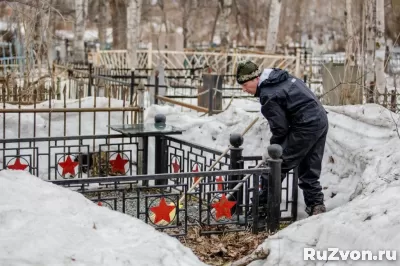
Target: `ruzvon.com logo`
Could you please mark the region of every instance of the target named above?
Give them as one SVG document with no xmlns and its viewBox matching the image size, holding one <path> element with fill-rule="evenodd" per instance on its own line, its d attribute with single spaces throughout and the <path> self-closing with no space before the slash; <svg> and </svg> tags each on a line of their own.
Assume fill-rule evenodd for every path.
<svg viewBox="0 0 400 266">
<path fill-rule="evenodd" d="M 304 260 L 320 261 L 330 261 L 349 260 L 360 261 L 358 260 L 367 261 L 384 261 L 382 260 L 395 261 L 397 258 L 397 253 L 395 250 L 391 251 L 386 250 L 378 251 L 376 255 L 372 251 L 368 251 L 362 250 L 363 251 L 355 250 L 350 251 L 346 250 L 339 250 L 339 248 L 328 248 L 328 250 L 317 250 L 313 248 L 304 248 Z"/>
</svg>

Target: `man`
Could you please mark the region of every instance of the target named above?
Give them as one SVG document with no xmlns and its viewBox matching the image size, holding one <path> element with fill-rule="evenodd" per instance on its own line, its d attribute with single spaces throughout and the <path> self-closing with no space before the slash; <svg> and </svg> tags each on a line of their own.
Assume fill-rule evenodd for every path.
<svg viewBox="0 0 400 266">
<path fill-rule="evenodd" d="M 299 186 L 302 189 L 308 215 L 314 215 L 325 212 L 324 197 L 321 186 L 319 181 L 322 161 L 328 129 L 328 122 L 327 113 L 318 99 L 306 85 L 300 80 L 290 75 L 287 71 L 275 68 L 262 70 L 254 63 L 250 61 L 239 63 L 236 74 L 237 82 L 241 85 L 243 90 L 259 98 L 261 105 L 261 111 L 263 115 L 268 121 L 272 135 L 269 143 L 281 145 L 283 150 L 282 161 L 282 182 L 288 172 L 298 166 Z"/>
</svg>

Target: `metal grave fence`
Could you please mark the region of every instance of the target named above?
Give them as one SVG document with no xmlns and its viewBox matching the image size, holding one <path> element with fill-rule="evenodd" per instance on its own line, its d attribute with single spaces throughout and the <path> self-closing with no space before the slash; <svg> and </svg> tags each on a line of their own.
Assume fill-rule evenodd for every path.
<svg viewBox="0 0 400 266">
<path fill-rule="evenodd" d="M 128 136 L 121 134 L 111 135 L 0 139 L 2 169 L 26 170 L 44 180 L 68 187 L 83 194 L 91 200 L 101 205 L 136 217 L 172 235 L 185 235 L 189 226 L 203 225 L 202 234 L 246 230 L 250 224 L 253 234 L 265 229 L 263 222 L 256 219 L 262 213 L 266 215 L 267 229 L 276 232 L 280 221 L 290 222 L 296 220 L 297 206 L 297 178 L 288 176 L 282 184 L 281 181 L 279 160 L 260 165 L 260 157 L 242 157 L 241 141 L 231 139 L 230 154 L 211 149 L 172 137 L 160 135 L 155 136 L 154 165 L 155 174 L 148 174 L 150 153 L 147 139 L 143 148 L 138 148 L 137 139 L 142 136 Z M 260 183 L 267 183 L 268 201 L 263 203 L 259 202 Z M 158 216 L 157 212 L 160 208 L 169 211 L 170 216 Z"/>
</svg>

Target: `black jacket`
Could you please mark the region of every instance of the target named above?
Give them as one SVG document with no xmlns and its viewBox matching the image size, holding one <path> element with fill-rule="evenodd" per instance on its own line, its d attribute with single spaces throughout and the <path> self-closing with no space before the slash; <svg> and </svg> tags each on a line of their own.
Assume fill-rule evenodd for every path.
<svg viewBox="0 0 400 266">
<path fill-rule="evenodd" d="M 328 122 L 326 112 L 319 100 L 307 86 L 303 81 L 292 76 L 285 70 L 275 69 L 265 69 L 261 75 L 255 96 L 260 98 L 261 108 L 262 115 L 268 120 L 272 135 L 270 143 L 281 145 L 290 132 L 311 132 L 325 128 Z"/>
</svg>

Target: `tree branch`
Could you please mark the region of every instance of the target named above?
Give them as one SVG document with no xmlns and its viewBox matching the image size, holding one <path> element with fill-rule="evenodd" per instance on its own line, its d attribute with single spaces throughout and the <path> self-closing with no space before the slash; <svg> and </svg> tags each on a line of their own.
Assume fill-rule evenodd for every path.
<svg viewBox="0 0 400 266">
<path fill-rule="evenodd" d="M 39 8 L 41 6 L 36 5 L 30 0 L 0 0 L 0 3 L 17 3 L 25 5 L 31 7 L 35 8 Z"/>
</svg>

